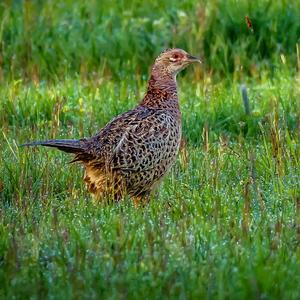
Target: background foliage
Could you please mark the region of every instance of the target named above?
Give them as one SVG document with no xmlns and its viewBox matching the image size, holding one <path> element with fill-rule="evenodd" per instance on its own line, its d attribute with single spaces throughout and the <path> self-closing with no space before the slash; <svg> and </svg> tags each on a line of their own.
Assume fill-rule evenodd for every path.
<svg viewBox="0 0 300 300">
<path fill-rule="evenodd" d="M 299 43 L 300 29 L 299 25 L 300 13 L 300 4 L 298 0 L 286 1 L 239 1 L 235 0 L 223 1 L 171 1 L 167 0 L 146 2 L 141 0 L 123 1 L 40 1 L 2 1 L 0 5 L 0 15 L 1 25 L 0 29 L 1 51 L 0 65 L 3 75 L 15 77 L 21 76 L 43 78 L 64 78 L 66 73 L 94 76 L 92 72 L 96 72 L 99 76 L 110 75 L 119 78 L 138 75 L 147 73 L 154 56 L 167 47 L 181 47 L 195 54 L 202 54 L 205 58 L 205 64 L 208 71 L 226 76 L 235 72 L 258 74 L 261 69 L 269 69 L 272 73 L 280 59 L 280 54 L 284 55 L 289 66 L 296 67 L 296 43 Z M 245 22 L 245 15 L 251 16 L 254 32 L 248 29 Z"/>
</svg>

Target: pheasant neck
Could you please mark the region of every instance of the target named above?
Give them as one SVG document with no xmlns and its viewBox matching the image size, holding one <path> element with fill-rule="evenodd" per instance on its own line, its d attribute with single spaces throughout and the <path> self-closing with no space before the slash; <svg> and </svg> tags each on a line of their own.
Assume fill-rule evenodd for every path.
<svg viewBox="0 0 300 300">
<path fill-rule="evenodd" d="M 169 73 L 158 70 L 154 67 L 152 70 L 152 74 L 148 83 L 148 87 L 147 92 L 141 104 L 144 106 L 155 108 L 162 108 L 177 111 L 179 111 L 179 107 L 177 89 L 176 76 L 169 74 Z"/>
</svg>

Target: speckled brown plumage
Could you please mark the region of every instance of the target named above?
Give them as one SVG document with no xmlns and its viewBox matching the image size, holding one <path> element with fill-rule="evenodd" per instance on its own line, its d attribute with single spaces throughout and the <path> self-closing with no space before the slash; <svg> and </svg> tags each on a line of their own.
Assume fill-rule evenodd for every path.
<svg viewBox="0 0 300 300">
<path fill-rule="evenodd" d="M 156 60 L 152 68 L 147 91 L 141 103 L 135 108 L 118 116 L 111 121 L 93 137 L 79 140 L 54 140 L 29 143 L 24 145 L 42 145 L 57 148 L 66 152 L 75 153 L 74 161 L 81 162 L 85 168 L 84 180 L 90 192 L 98 199 L 113 199 L 117 201 L 123 198 L 125 194 L 129 194 L 137 203 L 142 199 L 148 199 L 150 194 L 174 163 L 179 149 L 181 137 L 181 115 L 178 100 L 176 80 L 176 74 L 191 63 L 199 60 L 180 49 L 170 49 L 163 52 Z"/>
</svg>

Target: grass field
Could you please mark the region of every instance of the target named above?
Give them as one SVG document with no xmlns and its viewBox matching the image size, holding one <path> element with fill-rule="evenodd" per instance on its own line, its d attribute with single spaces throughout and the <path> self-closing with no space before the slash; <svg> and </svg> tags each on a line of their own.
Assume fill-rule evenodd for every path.
<svg viewBox="0 0 300 300">
<path fill-rule="evenodd" d="M 79 1 L 52 2 L 48 1 L 7 1 L 0 4 L 0 289 L 0 299 L 215 299 L 300 299 L 300 15 L 299 1 L 154 1 L 150 3 L 134 0 L 130 1 L 91 1 L 83 4 Z M 205 56 L 203 67 L 193 66 L 178 77 L 185 143 L 176 164 L 149 205 L 137 210 L 128 198 L 118 205 L 95 204 L 84 188 L 82 167 L 68 164 L 72 157 L 54 150 L 18 148 L 18 144 L 31 140 L 54 138 L 77 138 L 94 134 L 114 116 L 133 107 L 142 97 L 146 86 L 149 67 L 156 55 L 166 46 L 179 46 L 196 55 Z M 251 113 L 246 115 L 240 89 L 242 84 L 247 87 Z M 244 18 L 246 14 L 252 19 L 254 31 L 248 30 Z"/>
</svg>

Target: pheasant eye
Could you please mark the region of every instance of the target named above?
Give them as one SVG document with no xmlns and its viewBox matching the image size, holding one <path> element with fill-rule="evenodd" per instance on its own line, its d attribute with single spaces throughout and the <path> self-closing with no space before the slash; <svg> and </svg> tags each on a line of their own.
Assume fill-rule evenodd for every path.
<svg viewBox="0 0 300 300">
<path fill-rule="evenodd" d="M 173 56 L 168 59 L 173 62 L 174 62 L 178 60 L 179 56 L 178 54 L 174 54 Z"/>
</svg>

